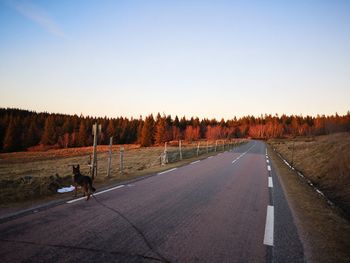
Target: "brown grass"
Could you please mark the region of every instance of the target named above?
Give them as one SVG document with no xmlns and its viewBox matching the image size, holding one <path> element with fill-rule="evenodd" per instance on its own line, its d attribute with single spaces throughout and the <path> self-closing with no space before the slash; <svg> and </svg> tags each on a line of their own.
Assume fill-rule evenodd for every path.
<svg viewBox="0 0 350 263">
<path fill-rule="evenodd" d="M 350 133 L 339 133 L 323 136 L 304 138 L 274 140 L 270 140 L 269 144 L 273 147 L 287 159 L 291 163 L 293 159 L 294 166 L 315 184 L 317 188 L 324 192 L 327 197 L 343 209 L 348 216 L 350 215 Z M 294 155 L 293 152 L 293 143 L 294 145 Z"/>
</svg>

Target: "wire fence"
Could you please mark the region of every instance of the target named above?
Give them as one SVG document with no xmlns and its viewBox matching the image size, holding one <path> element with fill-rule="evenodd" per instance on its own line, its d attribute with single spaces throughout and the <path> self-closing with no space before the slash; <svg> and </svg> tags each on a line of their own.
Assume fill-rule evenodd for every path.
<svg viewBox="0 0 350 263">
<path fill-rule="evenodd" d="M 130 172 L 130 170 L 140 170 L 169 164 L 196 157 L 199 157 L 206 154 L 211 154 L 215 152 L 221 152 L 230 150 L 245 142 L 245 140 L 234 140 L 226 141 L 222 140 L 220 141 L 214 141 L 210 142 L 208 141 L 186 142 L 179 141 L 175 142 L 174 141 L 165 143 L 164 147 L 149 148 L 149 151 L 143 152 L 138 155 L 134 150 L 128 152 L 121 148 L 120 152 L 118 172 L 122 174 Z"/>
</svg>

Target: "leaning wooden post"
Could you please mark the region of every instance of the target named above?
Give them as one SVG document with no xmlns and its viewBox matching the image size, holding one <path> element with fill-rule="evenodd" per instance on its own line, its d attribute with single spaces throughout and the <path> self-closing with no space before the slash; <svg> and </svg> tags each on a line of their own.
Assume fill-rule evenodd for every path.
<svg viewBox="0 0 350 263">
<path fill-rule="evenodd" d="M 206 151 L 208 154 L 209 150 L 208 145 L 208 141 L 207 139 L 206 146 Z"/>
<path fill-rule="evenodd" d="M 199 155 L 199 147 L 200 145 L 198 141 L 197 148 L 197 158 Z"/>
<path fill-rule="evenodd" d="M 180 160 L 182 160 L 182 147 L 181 140 L 179 140 L 179 148 Z"/>
<path fill-rule="evenodd" d="M 225 151 L 225 140 L 223 140 L 223 151 Z"/>
<path fill-rule="evenodd" d="M 123 172 L 123 168 L 124 168 L 123 162 L 124 148 L 125 147 L 120 147 L 120 173 L 122 176 Z"/>
<path fill-rule="evenodd" d="M 217 147 L 218 141 L 216 139 L 215 144 L 215 153 L 217 151 Z"/>
<path fill-rule="evenodd" d="M 108 162 L 107 171 L 107 177 L 110 177 L 111 162 L 112 158 L 112 150 L 113 138 L 112 136 L 110 137 L 109 150 Z"/>
</svg>

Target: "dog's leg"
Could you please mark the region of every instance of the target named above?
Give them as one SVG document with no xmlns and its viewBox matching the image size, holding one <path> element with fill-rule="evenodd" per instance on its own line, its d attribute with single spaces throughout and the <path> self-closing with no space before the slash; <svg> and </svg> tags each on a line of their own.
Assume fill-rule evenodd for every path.
<svg viewBox="0 0 350 263">
<path fill-rule="evenodd" d="M 84 196 L 88 195 L 88 190 L 88 188 L 86 184 L 83 186 Z M 89 195 L 87 198 L 88 201 Z"/>
<path fill-rule="evenodd" d="M 73 185 L 75 186 L 75 190 L 74 193 L 75 191 L 74 197 L 77 197 L 77 184 Z"/>
</svg>

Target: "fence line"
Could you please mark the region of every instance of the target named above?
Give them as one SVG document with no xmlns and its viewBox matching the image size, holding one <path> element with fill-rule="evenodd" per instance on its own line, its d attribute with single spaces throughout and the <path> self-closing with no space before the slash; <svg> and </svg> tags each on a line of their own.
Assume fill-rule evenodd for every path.
<svg viewBox="0 0 350 263">
<path fill-rule="evenodd" d="M 166 142 L 163 149 L 160 153 L 153 157 L 149 156 L 143 157 L 145 163 L 141 163 L 141 159 L 138 165 L 141 167 L 133 167 L 137 170 L 142 170 L 154 167 L 158 167 L 177 162 L 187 159 L 200 156 L 206 154 L 210 154 L 216 152 L 221 152 L 231 150 L 235 147 L 245 142 L 245 140 L 235 140 L 233 141 L 217 140 L 210 144 L 209 141 L 198 141 L 186 144 L 181 141 L 177 142 L 178 146 L 174 145 L 174 141 L 170 142 Z M 125 171 L 131 168 L 127 165 L 131 165 L 132 158 L 136 159 L 137 154 L 134 149 L 130 152 L 125 150 L 124 147 L 120 147 L 119 168 L 119 173 L 122 175 L 128 171 Z M 131 155 L 130 153 L 134 153 Z"/>
</svg>

